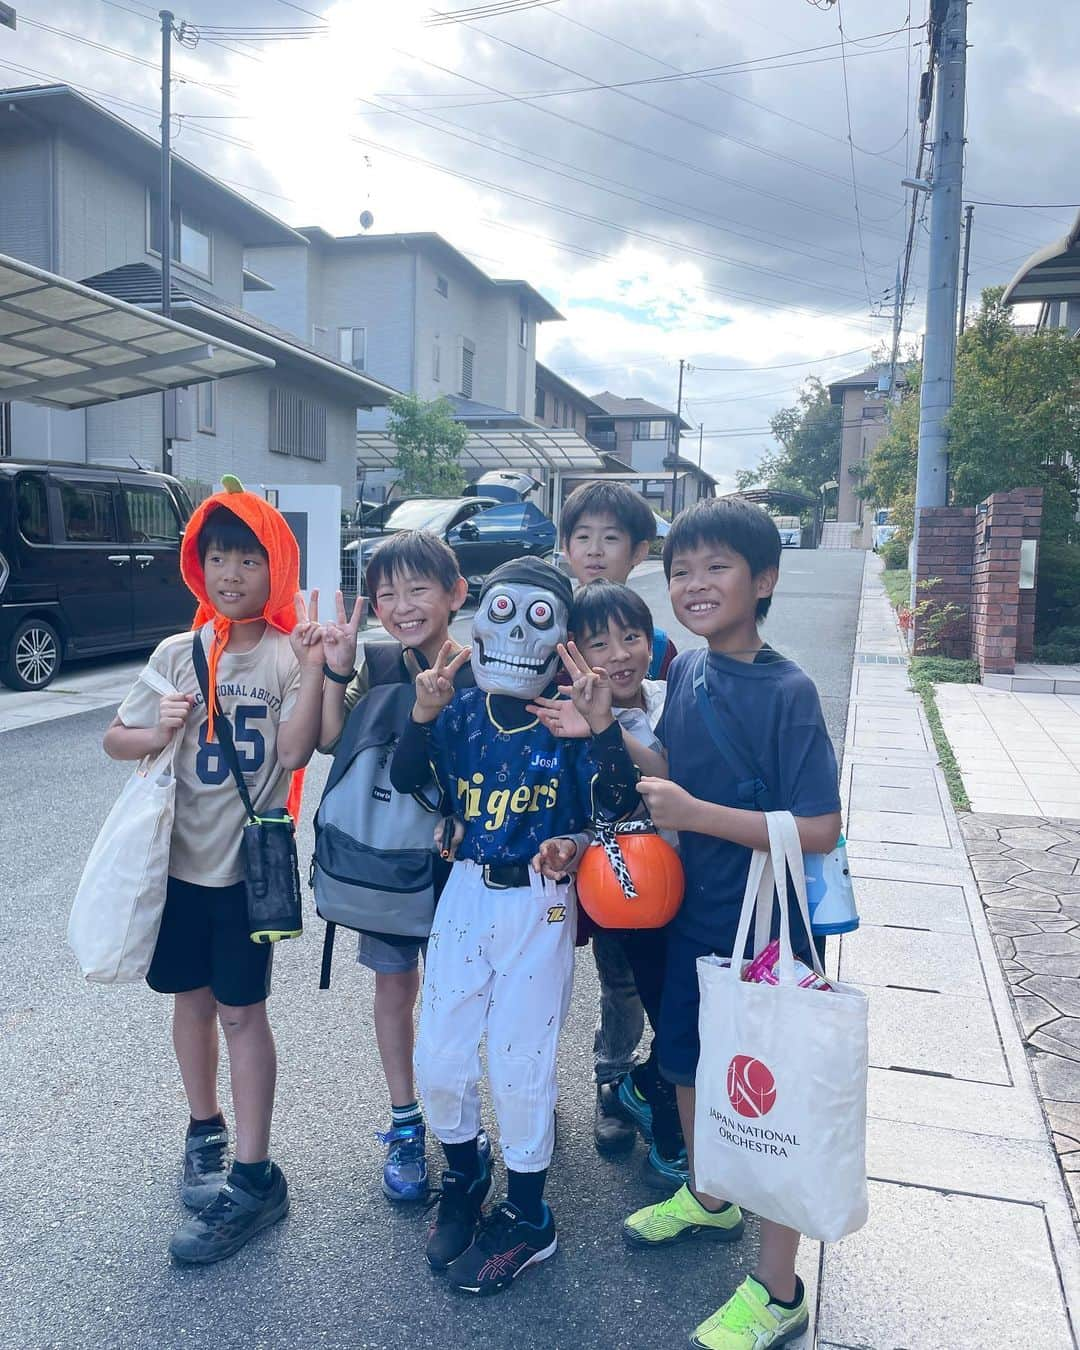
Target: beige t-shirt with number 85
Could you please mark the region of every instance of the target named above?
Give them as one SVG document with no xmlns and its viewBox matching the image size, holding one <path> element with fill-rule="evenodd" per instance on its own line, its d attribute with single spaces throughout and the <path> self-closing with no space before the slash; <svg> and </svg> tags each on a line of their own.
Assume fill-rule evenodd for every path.
<svg viewBox="0 0 1080 1350">
<path fill-rule="evenodd" d="M 246 812 L 217 740 L 206 743 L 207 715 L 192 659 L 192 632 L 171 636 L 158 646 L 147 663 L 181 692 L 195 698 L 174 761 L 177 790 L 169 875 L 200 886 L 221 887 L 241 881 L 240 844 Z M 278 726 L 290 716 L 300 683 L 300 668 L 287 636 L 268 626 L 258 644 L 249 652 L 220 654 L 217 673 L 219 705 L 230 720 L 240 764 L 256 811 L 283 807 L 288 793 L 290 774 L 279 765 L 276 752 Z M 140 679 L 134 684 L 117 711 L 120 721 L 128 727 L 151 727 L 158 723 L 160 695 Z M 208 625 L 199 634 L 208 652 L 211 629 Z"/>
</svg>

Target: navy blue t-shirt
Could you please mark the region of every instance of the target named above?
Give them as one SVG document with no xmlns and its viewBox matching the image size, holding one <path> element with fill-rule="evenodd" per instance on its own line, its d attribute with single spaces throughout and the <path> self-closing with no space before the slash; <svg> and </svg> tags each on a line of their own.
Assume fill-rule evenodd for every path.
<svg viewBox="0 0 1080 1350">
<path fill-rule="evenodd" d="M 755 663 L 744 662 L 709 651 L 707 658 L 707 687 L 715 706 L 742 732 L 743 744 L 752 750 L 776 807 L 807 818 L 840 811 L 837 765 L 814 683 L 797 664 L 764 647 Z M 711 738 L 696 704 L 692 680 L 702 653 L 698 650 L 677 655 L 668 671 L 666 703 L 656 732 L 667 751 L 671 779 L 699 799 L 724 806 L 747 809 L 739 797 L 737 776 Z M 680 831 L 680 850 L 686 878 L 685 899 L 672 925 L 690 938 L 721 950 L 732 942 L 748 874 L 751 850 L 714 836 Z"/>
<path fill-rule="evenodd" d="M 450 809 L 464 821 L 466 832 L 456 856 L 481 863 L 528 862 L 543 841 L 556 836 L 574 834 L 586 828 L 593 814 L 592 785 L 598 770 L 587 740 L 557 738 L 534 718 L 518 730 L 503 730 L 492 715 L 490 696 L 477 688 L 459 691 L 434 723 L 430 738 L 431 765 Z"/>
</svg>

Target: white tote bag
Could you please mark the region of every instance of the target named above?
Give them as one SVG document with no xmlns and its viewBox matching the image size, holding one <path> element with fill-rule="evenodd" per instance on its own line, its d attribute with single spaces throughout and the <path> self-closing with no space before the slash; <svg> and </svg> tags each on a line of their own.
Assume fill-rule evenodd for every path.
<svg viewBox="0 0 1080 1350">
<path fill-rule="evenodd" d="M 801 920 L 813 952 L 800 844 L 794 818 L 787 812 L 767 813 L 771 849 L 753 855 L 732 961 L 707 956 L 698 960 L 701 1053 L 696 1078 L 694 1164 L 696 1187 L 706 1194 L 734 1202 L 767 1219 L 819 1240 L 834 1241 L 861 1228 L 868 1215 L 865 1156 L 866 1086 L 868 1064 L 867 999 L 859 989 L 833 981 L 831 992 L 799 987 L 795 973 L 788 904 L 781 903 L 779 982 L 776 986 L 741 980 L 746 942 L 755 914 L 755 955 L 766 944 L 778 887 L 783 901 L 786 867 L 794 883 Z"/>
<path fill-rule="evenodd" d="M 104 984 L 140 981 L 148 971 L 155 947 L 165 902 L 176 789 L 172 763 L 181 734 L 176 732 L 158 756 L 142 760 L 107 816 L 85 865 L 68 922 L 68 940 L 87 980 Z M 176 693 L 175 687 L 148 666 L 139 678 L 160 694 Z"/>
</svg>

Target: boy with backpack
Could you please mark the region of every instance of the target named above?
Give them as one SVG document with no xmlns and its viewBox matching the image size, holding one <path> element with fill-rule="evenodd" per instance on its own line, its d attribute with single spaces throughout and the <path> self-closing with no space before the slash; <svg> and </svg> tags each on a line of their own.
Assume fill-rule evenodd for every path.
<svg viewBox="0 0 1080 1350">
<path fill-rule="evenodd" d="M 644 1031 L 645 1013 L 623 943 L 607 932 L 593 931 L 591 944 L 600 986 L 600 1007 L 594 1039 L 594 1071 L 596 1086 L 594 1139 L 597 1150 L 606 1155 L 620 1154 L 633 1148 L 636 1124 L 648 1138 L 651 1133 L 650 1106 L 633 1085 L 629 1075 L 638 1063 L 638 1048 Z M 656 519 L 648 503 L 624 482 L 589 481 L 576 488 L 567 498 L 560 517 L 560 542 L 579 587 L 598 579 L 625 585 L 632 570 L 646 558 L 656 534 Z M 665 1160 L 651 1148 L 645 1179 L 662 1188 L 682 1183 L 686 1163 L 676 1155 Z M 662 681 L 677 651 L 664 630 L 654 625 L 647 678 Z"/>
<path fill-rule="evenodd" d="M 712 953 L 738 960 L 744 955 L 732 951 L 752 851 L 770 846 L 765 816 L 754 804 L 759 783 L 742 781 L 709 729 L 699 701 L 707 700 L 718 723 L 732 726 L 731 740 L 750 735 L 761 778 L 779 808 L 795 815 L 802 847 L 806 853 L 828 853 L 835 847 L 841 824 L 836 762 L 814 685 L 800 668 L 761 640 L 757 626 L 768 612 L 779 573 L 781 542 L 775 525 L 762 509 L 731 498 L 701 501 L 676 518 L 663 550 L 672 606 L 681 624 L 707 641 L 707 651 L 679 655 L 669 673 L 667 699 L 657 732 L 667 751 L 662 754 L 640 745 L 631 748 L 636 763 L 646 771 L 638 786 L 656 826 L 678 830 L 686 881 L 684 904 L 671 923 L 658 1038 L 660 1072 L 675 1085 L 684 1131 L 690 1147 L 690 1180 L 670 1198 L 632 1214 L 624 1223 L 624 1237 L 634 1247 L 658 1248 L 688 1237 L 730 1241 L 742 1236 L 743 1220 L 737 1204 L 696 1190 L 693 1170 L 694 1084 L 699 1055 L 697 958 Z M 800 1234 L 762 1219 L 760 1251 L 754 1269 L 722 1307 L 694 1330 L 690 1343 L 701 1350 L 767 1350 L 800 1336 L 809 1322 L 804 1291 L 794 1266 Z"/>
<path fill-rule="evenodd" d="M 174 762 L 176 800 L 166 904 L 146 983 L 173 998 L 173 1042 L 189 1106 L 181 1197 L 196 1212 L 173 1236 L 169 1249 L 175 1261 L 202 1264 L 226 1258 L 289 1211 L 286 1177 L 269 1158 L 269 1135 L 276 1080 L 276 1051 L 266 1011 L 274 946 L 251 941 L 241 860 L 241 831 L 248 816 L 226 760 L 217 722 L 228 719 L 252 804 L 261 815 L 287 804 L 295 820 L 299 791 L 290 791 L 290 772 L 308 763 L 319 732 L 323 655 L 314 594 L 310 621 L 298 589 L 299 552 L 284 517 L 230 477 L 231 487 L 202 503 L 188 522 L 181 551 L 181 574 L 199 602 L 193 631 L 174 635 L 158 645 L 147 665 L 177 691 L 161 697 L 150 684 L 137 679 L 104 736 L 104 749 L 115 760 L 138 760 L 157 753 L 174 737 L 181 738 Z M 229 1134 L 218 1099 L 219 1021 L 228 1047 L 236 1130 L 235 1161 L 227 1168 Z M 195 641 L 205 654 L 210 675 L 204 700 L 194 660 Z"/>
<path fill-rule="evenodd" d="M 426 1129 L 415 1089 L 413 1069 L 414 1012 L 419 986 L 419 961 L 435 900 L 449 873 L 449 865 L 432 852 L 432 817 L 417 801 L 394 792 L 389 780 L 389 757 L 408 720 L 414 702 L 413 683 L 420 670 L 429 668 L 448 641 L 453 653 L 462 649 L 449 638 L 449 625 L 466 599 L 467 588 L 452 550 L 433 533 L 401 530 L 376 547 L 366 570 L 366 585 L 379 619 L 392 641 L 365 644 L 360 669 L 356 670 L 359 603 L 348 620 L 339 592 L 337 620 L 325 628 L 326 682 L 323 697 L 320 748 L 336 757 L 316 817 L 315 890 L 320 914 L 375 925 L 380 905 L 387 907 L 386 925 L 415 918 L 416 937 L 404 937 L 374 929 L 361 931 L 357 961 L 375 974 L 374 1020 L 377 1043 L 390 1098 L 390 1128 L 378 1136 L 387 1149 L 382 1178 L 383 1193 L 393 1202 L 423 1201 L 427 1196 Z M 323 983 L 328 984 L 333 924 L 327 930 Z M 466 665 L 457 673 L 456 688 L 472 687 L 472 669 Z"/>
</svg>

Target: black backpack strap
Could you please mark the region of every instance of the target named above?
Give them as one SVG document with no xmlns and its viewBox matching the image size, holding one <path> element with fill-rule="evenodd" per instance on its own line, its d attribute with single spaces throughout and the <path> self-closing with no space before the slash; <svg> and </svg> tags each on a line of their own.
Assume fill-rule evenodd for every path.
<svg viewBox="0 0 1080 1350">
<path fill-rule="evenodd" d="M 707 679 L 707 652 L 702 651 L 696 663 L 693 678 L 693 691 L 698 710 L 711 737 L 736 777 L 740 800 L 749 804 L 749 809 L 771 810 L 769 790 L 758 769 L 756 762 L 722 723 L 721 716 L 709 695 Z"/>
<path fill-rule="evenodd" d="M 331 971 L 335 937 L 337 924 L 333 922 L 326 921 L 321 961 L 319 989 L 322 990 L 329 989 L 331 980 Z"/>
<path fill-rule="evenodd" d="M 363 645 L 364 663 L 368 677 L 368 688 L 388 684 L 410 683 L 403 661 L 403 648 L 398 642 L 370 642 Z"/>
<path fill-rule="evenodd" d="M 253 821 L 257 818 L 239 762 L 233 739 L 231 724 L 219 705 L 214 718 L 214 725 L 222 755 L 232 775 L 249 820 Z M 201 630 L 196 630 L 193 636 L 192 654 L 194 667 L 205 705 L 209 711 L 209 668 L 201 637 Z"/>
</svg>

